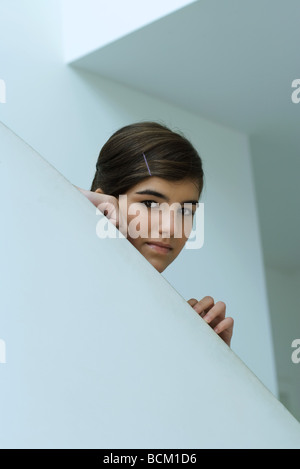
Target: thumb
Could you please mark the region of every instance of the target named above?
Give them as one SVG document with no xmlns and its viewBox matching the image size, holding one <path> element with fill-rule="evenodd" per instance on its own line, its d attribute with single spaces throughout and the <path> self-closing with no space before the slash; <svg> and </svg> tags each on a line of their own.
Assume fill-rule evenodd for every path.
<svg viewBox="0 0 300 469">
<path fill-rule="evenodd" d="M 91 202 L 97 207 L 102 201 L 103 203 L 103 195 L 102 197 L 103 192 L 101 192 L 101 189 L 97 189 L 95 192 L 88 190 L 86 190 L 76 186 L 73 187 L 75 187 Z"/>
</svg>

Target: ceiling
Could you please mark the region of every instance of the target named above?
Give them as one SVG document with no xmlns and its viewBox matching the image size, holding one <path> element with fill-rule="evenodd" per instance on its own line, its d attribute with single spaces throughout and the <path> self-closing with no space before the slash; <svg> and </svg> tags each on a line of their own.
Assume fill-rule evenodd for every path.
<svg viewBox="0 0 300 469">
<path fill-rule="evenodd" d="M 300 239 L 300 185 L 297 178 L 300 173 L 300 105 L 292 102 L 292 81 L 300 77 L 300 26 L 300 0 L 199 0 L 75 61 L 72 65 L 89 70 L 175 104 L 209 119 L 249 134 L 264 256 L 267 265 L 289 270 L 300 269 L 300 250 L 298 246 Z"/>
</svg>

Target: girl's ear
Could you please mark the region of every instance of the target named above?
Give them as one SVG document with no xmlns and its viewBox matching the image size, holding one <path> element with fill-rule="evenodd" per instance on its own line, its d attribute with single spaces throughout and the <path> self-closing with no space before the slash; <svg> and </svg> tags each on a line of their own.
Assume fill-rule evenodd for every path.
<svg viewBox="0 0 300 469">
<path fill-rule="evenodd" d="M 98 193 L 104 194 L 104 193 L 101 188 L 97 188 L 95 192 Z"/>
</svg>

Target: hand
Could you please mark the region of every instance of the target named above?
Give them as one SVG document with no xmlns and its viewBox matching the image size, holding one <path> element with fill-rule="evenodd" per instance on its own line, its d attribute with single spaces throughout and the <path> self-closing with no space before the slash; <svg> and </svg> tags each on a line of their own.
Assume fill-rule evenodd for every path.
<svg viewBox="0 0 300 469">
<path fill-rule="evenodd" d="M 234 321 L 233 318 L 229 317 L 225 318 L 226 303 L 220 301 L 214 304 L 214 299 L 209 296 L 205 296 L 202 300 L 198 301 L 193 298 L 187 301 L 195 310 L 213 329 L 222 339 L 230 348 L 231 338 L 232 338 Z"/>
<path fill-rule="evenodd" d="M 99 189 L 94 192 L 80 188 L 74 185 L 75 189 L 76 188 L 96 206 L 122 233 L 126 237 L 127 230 L 126 221 L 119 208 L 118 200 L 113 196 L 105 194 Z"/>
</svg>

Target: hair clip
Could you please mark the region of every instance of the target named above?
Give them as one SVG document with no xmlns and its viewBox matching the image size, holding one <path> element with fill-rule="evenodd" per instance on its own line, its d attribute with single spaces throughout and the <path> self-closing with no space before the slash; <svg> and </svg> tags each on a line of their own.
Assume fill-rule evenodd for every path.
<svg viewBox="0 0 300 469">
<path fill-rule="evenodd" d="M 148 171 L 151 177 L 151 173 L 147 162 L 145 154 L 143 152 L 143 155 L 145 160 L 146 166 L 147 164 Z"/>
</svg>

